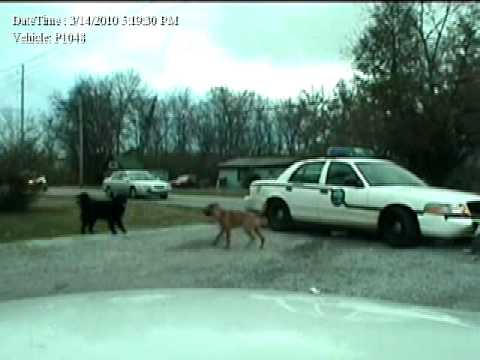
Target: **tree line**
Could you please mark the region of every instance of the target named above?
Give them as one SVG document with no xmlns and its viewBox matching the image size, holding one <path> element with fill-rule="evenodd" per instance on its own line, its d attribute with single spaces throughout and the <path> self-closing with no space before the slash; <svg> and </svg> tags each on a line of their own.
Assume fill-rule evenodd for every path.
<svg viewBox="0 0 480 360">
<path fill-rule="evenodd" d="M 97 78 L 91 76 L 79 78 L 67 94 L 57 93 L 52 95 L 49 113 L 38 120 L 41 136 L 29 136 L 31 153 L 35 147 L 45 159 L 53 159 L 60 150 L 66 154 L 68 168 L 74 179 L 78 168 L 80 106 L 83 120 L 86 182 L 97 183 L 101 180 L 107 159 L 134 148 L 148 164 L 168 167 L 172 173 L 195 172 L 214 178 L 216 162 L 238 156 L 288 155 L 305 156 L 322 155 L 330 145 L 350 145 L 370 147 L 381 155 L 387 156 L 406 166 L 434 185 L 446 185 L 475 150 L 479 135 L 480 51 L 480 7 L 475 3 L 417 3 L 387 2 L 368 7 L 369 20 L 350 49 L 355 76 L 350 81 L 340 80 L 332 94 L 327 95 L 322 91 L 303 91 L 294 99 L 274 101 L 251 91 L 234 91 L 226 87 L 213 87 L 202 98 L 194 97 L 189 89 L 162 94 L 154 92 L 133 69 Z M 10 142 L 1 149 L 4 159 L 15 147 Z"/>
</svg>

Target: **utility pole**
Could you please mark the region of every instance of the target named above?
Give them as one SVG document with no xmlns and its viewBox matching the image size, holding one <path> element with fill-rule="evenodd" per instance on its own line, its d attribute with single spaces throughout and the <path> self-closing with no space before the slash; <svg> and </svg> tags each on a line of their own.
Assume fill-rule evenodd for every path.
<svg viewBox="0 0 480 360">
<path fill-rule="evenodd" d="M 20 128 L 21 135 L 20 133 L 21 141 L 21 145 L 25 144 L 24 143 L 24 64 L 22 64 L 21 67 L 21 130 Z"/>
<path fill-rule="evenodd" d="M 83 174 L 84 170 L 83 165 L 84 152 L 83 135 L 83 117 L 82 100 L 80 96 L 78 104 L 78 108 L 79 114 L 78 112 L 79 120 L 79 187 L 83 186 Z"/>
</svg>

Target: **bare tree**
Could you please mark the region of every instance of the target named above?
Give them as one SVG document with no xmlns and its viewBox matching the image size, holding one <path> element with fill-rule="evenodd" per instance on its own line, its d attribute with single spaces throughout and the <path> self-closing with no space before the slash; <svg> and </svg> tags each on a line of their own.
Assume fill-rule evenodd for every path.
<svg viewBox="0 0 480 360">
<path fill-rule="evenodd" d="M 138 76 L 132 73 L 118 74 L 100 79 L 95 79 L 91 77 L 79 79 L 66 97 L 56 93 L 52 98 L 52 113 L 56 122 L 55 128 L 59 139 L 67 151 L 70 166 L 73 171 L 78 170 L 79 147 L 79 114 L 81 109 L 83 122 L 84 144 L 85 173 L 87 182 L 97 182 L 102 179 L 105 166 L 113 154 L 117 154 L 124 149 L 131 137 L 128 126 L 127 119 L 133 117 L 133 109 L 134 99 L 138 98 L 138 92 L 142 91 L 141 82 Z"/>
<path fill-rule="evenodd" d="M 122 148 L 122 139 L 130 138 L 131 134 L 126 131 L 127 127 L 126 123 L 129 116 L 132 116 L 134 99 L 139 95 L 137 94 L 145 89 L 141 79 L 140 75 L 132 70 L 116 73 L 105 80 L 112 85 L 112 94 L 113 106 L 115 110 L 112 114 L 114 123 L 115 135 L 115 152 L 117 155 L 126 148 Z"/>
</svg>

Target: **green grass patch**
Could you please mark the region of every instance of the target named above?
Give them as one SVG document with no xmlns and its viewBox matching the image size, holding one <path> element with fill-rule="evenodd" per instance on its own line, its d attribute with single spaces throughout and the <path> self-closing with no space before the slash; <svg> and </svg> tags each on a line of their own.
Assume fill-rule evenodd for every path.
<svg viewBox="0 0 480 360">
<path fill-rule="evenodd" d="M 80 216 L 79 209 L 72 199 L 59 198 L 55 199 L 43 198 L 26 213 L 4 214 L 0 215 L 0 243 L 14 241 L 80 234 Z M 174 206 L 169 206 L 156 202 L 140 201 L 129 201 L 124 219 L 124 224 L 128 230 L 147 228 L 164 227 L 187 224 L 205 223 L 209 220 L 203 215 L 199 209 L 193 209 Z M 95 233 L 105 233 L 109 232 L 107 224 L 104 220 L 99 220 L 95 227 Z"/>
</svg>

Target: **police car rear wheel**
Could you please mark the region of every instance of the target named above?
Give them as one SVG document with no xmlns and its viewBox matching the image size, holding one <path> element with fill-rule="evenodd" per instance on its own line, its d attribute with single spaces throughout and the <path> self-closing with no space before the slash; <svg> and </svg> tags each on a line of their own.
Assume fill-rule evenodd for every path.
<svg viewBox="0 0 480 360">
<path fill-rule="evenodd" d="M 282 231 L 290 229 L 292 225 L 292 221 L 291 217 L 290 212 L 286 204 L 279 200 L 275 200 L 270 203 L 267 208 L 267 217 L 269 225 L 272 230 L 278 231 Z"/>
</svg>

